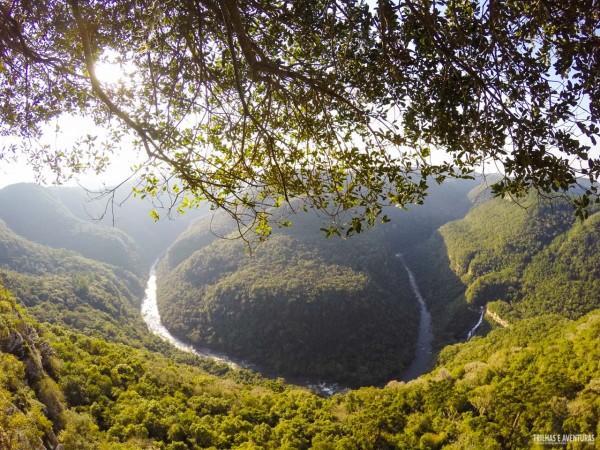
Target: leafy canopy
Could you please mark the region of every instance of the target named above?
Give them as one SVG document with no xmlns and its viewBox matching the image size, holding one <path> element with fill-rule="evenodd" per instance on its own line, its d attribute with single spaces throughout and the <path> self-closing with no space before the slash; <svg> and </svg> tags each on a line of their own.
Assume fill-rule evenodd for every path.
<svg viewBox="0 0 600 450">
<path fill-rule="evenodd" d="M 156 194 L 166 184 L 184 209 L 206 200 L 232 214 L 244 226 L 258 221 L 258 233 L 268 234 L 274 220 L 272 205 L 293 209 L 290 198 L 302 198 L 302 208 L 316 208 L 335 220 L 328 232 L 355 232 L 381 218 L 383 205 L 422 202 L 429 182 L 451 177 L 466 177 L 485 162 L 495 162 L 505 176 L 493 186 L 498 195 L 519 195 L 532 187 L 547 195 L 576 185 L 580 175 L 592 184 L 575 203 L 582 218 L 590 201 L 599 201 L 595 183 L 600 172 L 600 159 L 589 152 L 599 135 L 600 87 L 600 6 L 597 0 L 548 0 L 543 2 L 444 0 L 439 1 L 411 0 L 366 2 L 353 0 L 245 1 L 230 0 L 42 1 L 0 2 L 0 133 L 35 138 L 44 123 L 64 112 L 87 114 L 112 131 L 111 142 L 102 147 L 91 138 L 72 151 L 55 150 L 48 147 L 24 148 L 32 161 L 63 170 L 101 169 L 122 138 L 133 132 L 136 145 L 147 153 L 149 161 L 137 169 L 144 181 L 140 194 Z M 117 83 L 102 83 L 94 71 L 102 61 L 120 65 L 127 75 Z M 5 148 L 1 156 L 6 159 L 15 148 Z M 443 152 L 444 158 L 431 158 L 433 151 Z"/>
</svg>

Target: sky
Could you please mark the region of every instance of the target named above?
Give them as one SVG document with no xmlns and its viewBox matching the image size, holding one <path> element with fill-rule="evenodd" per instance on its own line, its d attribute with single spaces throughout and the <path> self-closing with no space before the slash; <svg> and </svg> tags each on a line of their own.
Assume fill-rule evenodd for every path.
<svg viewBox="0 0 600 450">
<path fill-rule="evenodd" d="M 106 186 L 117 184 L 126 179 L 132 172 L 131 168 L 135 163 L 144 162 L 142 158 L 131 149 L 121 148 L 111 159 L 108 169 L 103 173 L 96 175 L 92 173 L 79 175 L 77 179 L 70 180 L 64 184 L 73 185 L 81 184 L 89 188 L 101 187 L 104 183 Z M 102 130 L 95 126 L 92 120 L 83 117 L 65 116 L 58 120 L 60 129 L 58 133 L 50 129 L 56 127 L 56 123 L 46 128 L 40 142 L 61 148 L 71 148 L 77 140 L 89 134 L 97 134 L 101 136 L 104 134 Z M 0 188 L 19 182 L 38 182 L 35 172 L 25 159 L 22 158 L 16 162 L 9 162 L 0 160 Z M 48 170 L 43 172 L 46 182 L 41 184 L 51 184 L 55 177 Z M 11 138 L 10 142 L 19 142 Z M 9 143 L 7 139 L 3 144 Z"/>
<path fill-rule="evenodd" d="M 77 140 L 89 134 L 101 136 L 105 135 L 102 129 L 96 126 L 91 118 L 64 115 L 44 127 L 41 143 L 62 148 L 71 148 Z M 84 174 L 64 184 L 75 185 L 80 184 L 88 188 L 116 185 L 126 179 L 132 173 L 131 166 L 144 161 L 143 157 L 132 150 L 125 147 L 118 150 L 118 154 L 111 158 L 111 163 L 106 172 L 99 175 L 91 174 Z M 19 182 L 38 182 L 35 172 L 25 160 L 21 159 L 15 163 L 0 160 L 0 188 Z M 97 77 L 104 83 L 110 84 L 118 82 L 124 74 L 117 64 L 97 64 L 95 68 Z M 5 138 L 0 146 L 12 143 L 20 143 L 16 138 Z M 44 174 L 48 182 L 42 184 L 50 184 L 54 178 L 49 170 Z M 56 133 L 57 125 L 60 130 Z"/>
</svg>

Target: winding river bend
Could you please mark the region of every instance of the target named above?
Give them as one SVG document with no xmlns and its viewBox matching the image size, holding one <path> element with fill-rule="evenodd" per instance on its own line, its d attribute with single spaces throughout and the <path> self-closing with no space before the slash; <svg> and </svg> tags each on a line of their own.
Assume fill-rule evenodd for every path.
<svg viewBox="0 0 600 450">
<path fill-rule="evenodd" d="M 233 368 L 254 370 L 269 378 L 280 378 L 275 374 L 270 374 L 249 363 L 243 361 L 233 360 L 224 354 L 211 351 L 205 348 L 193 346 L 184 342 L 172 335 L 169 331 L 162 323 L 158 309 L 157 302 L 157 289 L 156 282 L 155 263 L 151 268 L 141 308 L 142 316 L 150 331 L 165 340 L 169 342 L 179 349 L 185 351 L 190 352 L 199 356 L 212 359 L 226 364 Z M 337 384 L 310 381 L 293 378 L 284 378 L 287 382 L 308 388 L 321 395 L 330 396 L 345 389 Z"/>
<path fill-rule="evenodd" d="M 157 304 L 157 293 L 155 263 L 151 268 L 141 308 L 142 316 L 150 331 L 181 350 L 193 353 L 201 357 L 210 358 L 226 364 L 233 368 L 243 368 L 261 371 L 252 365 L 241 361 L 234 361 L 226 355 L 188 344 L 173 336 L 163 324 L 160 317 Z M 432 355 L 432 347 L 433 334 L 431 330 L 431 315 L 421 294 L 413 274 L 406 264 L 402 254 L 398 253 L 396 257 L 400 259 L 407 272 L 412 290 L 420 305 L 421 310 L 418 339 L 414 359 L 402 378 L 403 382 L 414 379 L 428 370 Z M 309 388 L 323 395 L 331 395 L 345 389 L 337 384 L 317 383 L 294 379 L 288 379 L 289 382 Z M 270 376 L 264 372 L 263 375 Z"/>
</svg>

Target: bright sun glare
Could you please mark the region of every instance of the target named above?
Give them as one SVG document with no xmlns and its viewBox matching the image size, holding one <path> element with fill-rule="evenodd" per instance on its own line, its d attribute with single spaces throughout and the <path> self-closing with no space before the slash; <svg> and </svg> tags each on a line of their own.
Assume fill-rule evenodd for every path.
<svg viewBox="0 0 600 450">
<path fill-rule="evenodd" d="M 100 62 L 95 64 L 95 72 L 96 76 L 100 82 L 107 84 L 114 84 L 122 80 L 125 75 L 122 69 L 119 64 L 106 62 Z"/>
</svg>

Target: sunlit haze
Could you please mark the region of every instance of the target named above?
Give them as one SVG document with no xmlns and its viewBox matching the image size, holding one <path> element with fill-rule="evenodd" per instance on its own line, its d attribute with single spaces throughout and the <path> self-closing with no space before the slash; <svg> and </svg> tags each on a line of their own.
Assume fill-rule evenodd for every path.
<svg viewBox="0 0 600 450">
<path fill-rule="evenodd" d="M 98 136 L 100 140 L 104 138 L 104 131 L 95 125 L 90 118 L 70 116 L 65 115 L 45 127 L 43 135 L 38 144 L 32 141 L 31 145 L 46 144 L 58 149 L 70 149 L 75 145 L 76 141 L 88 135 Z M 93 173 L 84 173 L 65 183 L 67 185 L 75 185 L 79 184 L 91 188 L 114 185 L 124 181 L 132 172 L 132 166 L 144 161 L 143 157 L 124 144 L 122 148 L 118 149 L 110 159 L 109 165 L 105 171 L 97 175 Z M 39 182 L 43 184 L 52 184 L 56 177 L 49 169 L 37 175 L 31 165 L 24 158 L 20 158 L 15 162 L 0 161 L 0 188 L 12 184 L 22 182 Z M 21 142 L 13 138 L 11 142 L 20 144 Z"/>
</svg>

